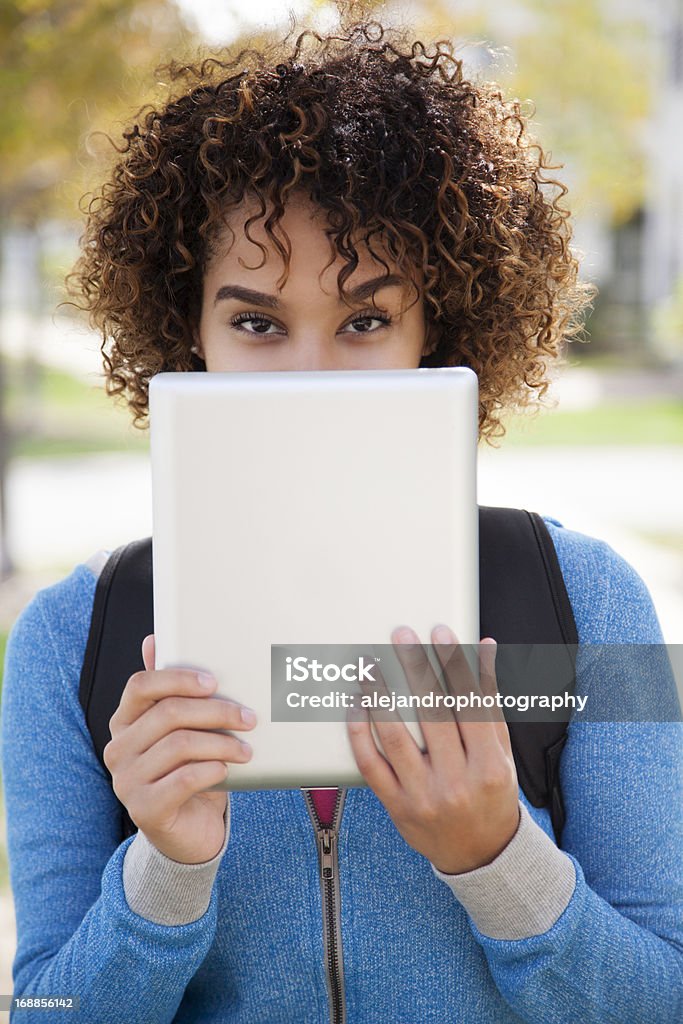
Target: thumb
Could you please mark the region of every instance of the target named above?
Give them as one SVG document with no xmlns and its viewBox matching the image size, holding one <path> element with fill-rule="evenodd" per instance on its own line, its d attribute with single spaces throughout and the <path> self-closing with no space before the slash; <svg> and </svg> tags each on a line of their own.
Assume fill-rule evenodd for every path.
<svg viewBox="0 0 683 1024">
<path fill-rule="evenodd" d="M 143 639 L 142 646 L 142 654 L 144 665 L 146 670 L 154 670 L 155 666 L 155 639 L 154 634 L 150 634 Z"/>
</svg>

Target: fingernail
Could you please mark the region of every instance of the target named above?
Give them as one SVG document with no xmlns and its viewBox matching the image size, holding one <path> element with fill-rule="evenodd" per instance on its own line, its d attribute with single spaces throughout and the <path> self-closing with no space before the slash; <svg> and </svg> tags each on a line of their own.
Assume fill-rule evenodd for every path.
<svg viewBox="0 0 683 1024">
<path fill-rule="evenodd" d="M 453 643 L 453 635 L 450 629 L 445 625 L 439 625 L 434 630 L 434 635 L 437 643 L 445 644 L 449 644 Z"/>
<path fill-rule="evenodd" d="M 397 631 L 397 638 L 399 643 L 403 646 L 408 647 L 415 646 L 417 640 L 416 636 L 411 629 L 404 627 Z"/>
<path fill-rule="evenodd" d="M 241 709 L 240 714 L 242 721 L 246 724 L 254 724 L 257 719 L 256 713 L 251 709 L 244 706 Z"/>
<path fill-rule="evenodd" d="M 216 686 L 216 681 L 214 677 L 208 673 L 200 672 L 197 675 L 198 682 L 201 687 L 208 690 L 212 690 Z"/>
</svg>

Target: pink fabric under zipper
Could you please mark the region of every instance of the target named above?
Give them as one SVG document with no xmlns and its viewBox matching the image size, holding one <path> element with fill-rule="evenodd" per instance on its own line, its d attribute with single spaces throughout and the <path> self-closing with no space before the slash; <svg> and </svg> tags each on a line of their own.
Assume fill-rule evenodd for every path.
<svg viewBox="0 0 683 1024">
<path fill-rule="evenodd" d="M 337 788 L 318 788 L 309 791 L 317 813 L 323 825 L 330 825 L 332 821 L 338 790 Z"/>
</svg>

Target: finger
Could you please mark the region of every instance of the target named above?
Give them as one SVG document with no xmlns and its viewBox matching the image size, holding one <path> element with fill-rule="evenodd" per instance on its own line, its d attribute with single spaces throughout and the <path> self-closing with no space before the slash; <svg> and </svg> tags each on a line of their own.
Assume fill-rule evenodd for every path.
<svg viewBox="0 0 683 1024">
<path fill-rule="evenodd" d="M 368 710 L 349 710 L 347 714 L 347 731 L 351 748 L 359 770 L 380 800 L 386 805 L 397 799 L 400 793 L 400 783 L 391 765 L 378 749 L 373 736 Z"/>
<path fill-rule="evenodd" d="M 464 753 L 456 719 L 452 710 L 436 699 L 446 695 L 438 680 L 427 654 L 417 635 L 408 627 L 404 626 L 392 631 L 392 643 L 412 693 L 421 698 L 417 710 L 417 716 L 429 755 L 440 760 L 450 759 L 454 766 L 462 763 Z M 424 705 L 424 698 L 434 697 L 434 708 Z"/>
<path fill-rule="evenodd" d="M 123 728 L 135 721 L 158 701 L 170 696 L 204 697 L 214 691 L 217 683 L 214 678 L 190 669 L 165 669 L 141 671 L 134 673 L 126 683 L 118 708 L 110 722 L 110 730 Z"/>
<path fill-rule="evenodd" d="M 153 670 L 155 667 L 155 634 L 150 634 L 143 639 L 142 644 L 142 652 L 143 662 L 146 670 Z"/>
<path fill-rule="evenodd" d="M 458 642 L 454 633 L 444 624 L 434 629 L 432 634 L 439 660 L 443 668 L 446 685 L 449 691 L 459 703 L 455 711 L 460 736 L 467 759 L 473 756 L 487 756 L 498 748 L 500 743 L 490 710 L 482 705 L 483 693 L 469 664 L 463 646 Z"/>
<path fill-rule="evenodd" d="M 372 702 L 372 707 L 367 705 L 363 706 L 359 703 L 358 712 L 368 711 L 375 725 L 379 722 L 403 726 L 403 721 L 397 709 L 391 706 L 391 692 L 377 662 L 371 665 L 372 682 L 365 678 L 359 679 L 358 684 L 362 692 L 362 696 Z"/>
<path fill-rule="evenodd" d="M 183 729 L 175 731 L 163 737 L 150 748 L 135 759 L 133 766 L 136 780 L 145 784 L 157 781 L 184 764 L 194 762 L 221 761 L 225 763 L 245 763 L 251 759 L 252 753 L 251 747 L 234 736 L 228 736 L 212 732 L 206 732 Z"/>
<path fill-rule="evenodd" d="M 479 671 L 479 683 L 476 688 L 476 694 L 492 699 L 494 705 L 485 711 L 475 711 L 459 724 L 469 760 L 482 760 L 499 755 L 501 749 L 511 754 L 508 731 L 501 708 L 497 707 L 495 700 L 497 689 L 495 674 L 495 659 L 496 647 L 494 643 L 480 642 L 478 651 Z"/>
<path fill-rule="evenodd" d="M 194 699 L 173 696 L 156 702 L 137 719 L 126 727 L 122 734 L 117 736 L 118 757 L 139 756 L 149 749 L 163 737 L 179 729 L 204 730 L 216 733 L 252 729 L 254 721 L 245 721 L 242 717 L 242 706 L 238 703 L 222 698 Z"/>
<path fill-rule="evenodd" d="M 222 782 L 227 776 L 229 770 L 222 760 L 194 762 L 185 764 L 156 782 L 145 788 L 145 792 L 141 792 L 139 798 L 143 806 L 154 806 L 157 820 L 161 821 L 173 814 L 195 794 L 208 790 Z"/>
<path fill-rule="evenodd" d="M 397 711 L 391 708 L 391 695 L 379 667 L 376 663 L 372 668 L 375 681 L 374 685 L 365 680 L 360 683 L 364 695 L 370 697 L 376 692 L 379 696 L 387 698 L 387 707 L 364 709 L 368 710 L 385 756 L 401 784 L 408 787 L 422 784 L 424 773 L 423 754 Z"/>
<path fill-rule="evenodd" d="M 457 700 L 460 698 L 460 705 L 456 703 L 455 716 L 458 722 L 469 720 L 480 720 L 484 717 L 488 718 L 486 710 L 475 706 L 469 706 L 463 703 L 465 699 L 469 702 L 472 695 L 479 695 L 480 691 L 475 677 L 471 669 L 464 649 L 451 629 L 443 623 L 432 629 L 433 645 L 442 669 L 442 676 L 446 691 Z"/>
</svg>

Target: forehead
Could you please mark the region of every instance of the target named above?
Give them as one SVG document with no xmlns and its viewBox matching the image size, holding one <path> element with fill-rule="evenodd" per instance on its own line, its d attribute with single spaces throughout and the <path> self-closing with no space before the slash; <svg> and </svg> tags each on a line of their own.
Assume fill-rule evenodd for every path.
<svg viewBox="0 0 683 1024">
<path fill-rule="evenodd" d="M 233 278 L 258 277 L 261 284 L 267 282 L 284 287 L 285 283 L 309 285 L 312 277 L 319 281 L 323 290 L 337 293 L 337 275 L 348 261 L 336 251 L 326 210 L 298 194 L 292 194 L 286 201 L 283 214 L 277 224 L 271 223 L 271 229 L 278 242 L 273 240 L 265 226 L 273 208 L 269 205 L 261 213 L 261 205 L 252 199 L 229 211 L 212 243 L 207 268 L 207 278 L 222 275 L 229 269 Z M 373 234 L 368 245 L 364 239 L 364 231 L 351 236 L 358 256 L 358 263 L 345 284 L 347 288 L 382 274 L 398 274 L 409 282 L 411 274 L 401 270 L 388 253 L 386 244 L 378 233 Z M 290 249 L 289 272 L 287 276 L 283 252 Z"/>
</svg>

